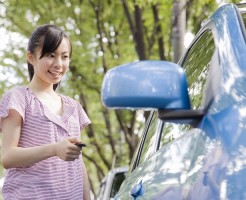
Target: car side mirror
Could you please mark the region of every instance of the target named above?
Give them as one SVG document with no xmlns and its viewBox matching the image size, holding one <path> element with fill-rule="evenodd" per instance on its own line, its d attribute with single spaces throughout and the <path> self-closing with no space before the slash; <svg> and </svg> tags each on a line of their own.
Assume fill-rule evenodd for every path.
<svg viewBox="0 0 246 200">
<path fill-rule="evenodd" d="M 115 109 L 127 109 L 138 110 L 136 109 L 147 110 L 154 109 L 158 110 L 158 117 L 163 120 L 179 123 L 189 124 L 196 127 L 204 116 L 204 110 L 190 110 L 190 101 L 188 93 L 186 74 L 183 69 L 179 65 L 165 61 L 142 61 L 134 62 L 118 66 L 108 71 L 105 76 L 102 84 L 101 99 L 105 107 Z"/>
<path fill-rule="evenodd" d="M 172 110 L 179 109 L 190 109 L 190 102 L 187 89 L 186 75 L 183 69 L 179 65 L 165 61 L 138 61 L 118 66 L 108 71 L 105 76 L 102 84 L 101 97 L 104 106 L 108 108 L 119 109 L 141 109 L 145 110 L 152 109 L 168 109 Z"/>
</svg>

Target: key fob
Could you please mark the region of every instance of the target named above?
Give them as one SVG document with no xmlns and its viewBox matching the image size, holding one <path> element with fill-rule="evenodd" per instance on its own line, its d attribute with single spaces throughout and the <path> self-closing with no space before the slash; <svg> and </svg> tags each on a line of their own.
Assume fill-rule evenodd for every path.
<svg viewBox="0 0 246 200">
<path fill-rule="evenodd" d="M 83 143 L 78 142 L 76 143 L 75 144 L 75 145 L 81 148 L 84 147 L 88 146 L 87 145 Z"/>
</svg>

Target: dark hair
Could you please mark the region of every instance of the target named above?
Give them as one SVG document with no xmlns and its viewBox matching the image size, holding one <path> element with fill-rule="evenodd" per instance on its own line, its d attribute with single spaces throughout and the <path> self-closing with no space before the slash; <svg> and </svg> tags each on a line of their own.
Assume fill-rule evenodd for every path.
<svg viewBox="0 0 246 200">
<path fill-rule="evenodd" d="M 64 38 L 68 39 L 68 40 L 70 44 L 70 56 L 71 58 L 72 50 L 72 46 L 71 42 L 65 32 L 60 28 L 55 25 L 47 24 L 38 27 L 34 30 L 29 39 L 28 45 L 28 49 L 27 50 L 34 54 L 37 48 L 41 48 L 41 52 L 40 59 L 45 55 L 51 53 L 53 53 L 59 46 L 63 39 Z M 30 81 L 32 80 L 34 73 L 34 69 L 32 64 L 27 61 Z M 54 84 L 53 88 L 55 91 L 59 84 L 59 83 L 55 84 Z"/>
</svg>

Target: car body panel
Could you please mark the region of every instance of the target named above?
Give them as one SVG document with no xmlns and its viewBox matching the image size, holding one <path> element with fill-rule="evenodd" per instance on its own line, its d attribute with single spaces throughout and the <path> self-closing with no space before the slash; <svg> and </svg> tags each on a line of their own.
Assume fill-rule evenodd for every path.
<svg viewBox="0 0 246 200">
<path fill-rule="evenodd" d="M 199 154 L 200 150 L 202 153 L 207 150 L 205 149 L 203 142 L 205 140 L 200 138 L 206 137 L 198 131 L 196 133 L 188 134 L 186 136 L 186 141 L 181 138 L 163 147 L 159 151 L 152 155 L 150 159 L 144 163 L 138 166 L 131 174 L 131 179 L 128 179 L 123 183 L 121 191 L 116 195 L 123 199 L 129 199 L 129 191 L 131 191 L 132 187 L 142 181 L 143 186 L 144 190 L 143 196 L 137 199 L 151 199 L 155 193 L 157 195 L 162 191 L 171 187 L 178 187 L 182 184 L 189 179 L 191 179 L 195 172 L 201 168 L 201 164 L 202 158 L 199 158 Z M 196 162 L 191 162 L 194 157 L 194 152 L 198 153 Z M 189 148 L 190 154 L 186 153 Z M 194 141 L 196 141 L 196 145 L 193 145 Z M 191 176 L 188 179 L 187 176 Z M 182 165 L 179 164 L 182 163 Z"/>
</svg>

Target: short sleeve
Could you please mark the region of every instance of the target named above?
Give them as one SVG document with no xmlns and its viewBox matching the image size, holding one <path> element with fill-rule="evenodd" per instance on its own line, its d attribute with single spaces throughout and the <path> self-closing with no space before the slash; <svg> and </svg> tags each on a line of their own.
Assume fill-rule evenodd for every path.
<svg viewBox="0 0 246 200">
<path fill-rule="evenodd" d="M 81 132 L 85 127 L 86 126 L 91 123 L 90 119 L 89 118 L 80 104 L 78 103 L 77 107 L 79 119 L 80 127 Z"/>
<path fill-rule="evenodd" d="M 24 122 L 25 118 L 25 104 L 26 104 L 24 91 L 21 90 L 17 88 L 13 88 L 5 93 L 5 94 L 0 101 L 0 133 L 2 130 L 2 118 L 4 118 L 8 116 L 9 114 L 9 110 L 12 109 L 16 110 L 21 116 Z"/>
</svg>

